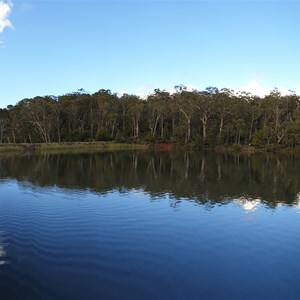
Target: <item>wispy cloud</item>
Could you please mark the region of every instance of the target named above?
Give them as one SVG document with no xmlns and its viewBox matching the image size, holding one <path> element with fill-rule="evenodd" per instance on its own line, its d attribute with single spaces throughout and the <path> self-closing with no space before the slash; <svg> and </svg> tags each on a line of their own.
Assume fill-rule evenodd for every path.
<svg viewBox="0 0 300 300">
<path fill-rule="evenodd" d="M 32 11 L 35 7 L 32 2 L 22 2 L 21 6 L 20 8 L 21 12 L 25 13 L 26 12 Z"/>
<path fill-rule="evenodd" d="M 0 0 L 0 33 L 2 33 L 3 32 L 5 28 L 9 28 L 13 29 L 13 26 L 10 20 L 9 21 L 9 16 L 11 12 L 13 5 L 14 4 L 10 1 L 4 1 Z"/>
</svg>

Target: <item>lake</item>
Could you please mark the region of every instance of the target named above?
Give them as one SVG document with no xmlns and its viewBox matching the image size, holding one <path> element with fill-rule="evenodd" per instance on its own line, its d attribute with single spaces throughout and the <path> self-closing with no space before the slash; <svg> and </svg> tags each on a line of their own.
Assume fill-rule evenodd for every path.
<svg viewBox="0 0 300 300">
<path fill-rule="evenodd" d="M 80 154 L 0 156 L 0 299 L 198 299 L 299 299 L 300 257 L 300 157 L 293 155 L 257 154 L 250 155 L 179 152 L 166 153 L 141 151 L 137 152 L 126 152 Z"/>
</svg>

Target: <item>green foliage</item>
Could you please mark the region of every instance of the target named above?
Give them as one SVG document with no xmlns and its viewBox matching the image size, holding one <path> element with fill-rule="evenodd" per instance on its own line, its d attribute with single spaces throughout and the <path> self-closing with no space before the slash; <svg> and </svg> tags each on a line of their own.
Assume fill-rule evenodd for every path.
<svg viewBox="0 0 300 300">
<path fill-rule="evenodd" d="M 203 147 L 201 136 L 200 138 L 200 134 L 197 134 L 194 141 L 194 148 L 199 149 L 201 149 L 202 145 Z"/>
<path fill-rule="evenodd" d="M 118 131 L 115 137 L 115 141 L 118 143 L 124 143 L 126 140 L 124 136 L 124 134 L 123 134 L 119 131 Z"/>
<path fill-rule="evenodd" d="M 109 135 L 107 130 L 108 129 L 103 126 L 101 126 L 97 131 L 96 136 L 97 137 L 95 137 L 97 141 L 105 141 L 109 140 Z"/>
<path fill-rule="evenodd" d="M 161 142 L 169 142 L 170 140 L 170 134 L 168 128 L 165 127 L 163 130 L 163 135 L 161 140 L 163 141 Z"/>
<path fill-rule="evenodd" d="M 250 143 L 254 146 L 258 148 L 262 148 L 265 144 L 265 141 L 264 134 L 263 130 L 259 130 L 255 132 L 254 132 L 252 136 L 252 143 Z"/>
<path fill-rule="evenodd" d="M 177 141 L 181 143 L 184 143 L 185 142 L 186 132 L 186 126 L 182 125 L 181 126 L 177 126 L 174 131 L 174 137 L 173 141 Z"/>
<path fill-rule="evenodd" d="M 157 89 L 145 99 L 132 95 L 125 94 L 121 97 L 108 90 L 102 89 L 92 95 L 82 90 L 57 97 L 51 96 L 37 97 L 30 99 L 23 99 L 15 105 L 11 105 L 6 109 L 0 110 L 0 143 L 49 143 L 58 142 L 111 141 L 136 143 L 145 141 L 149 143 L 183 143 L 199 148 L 236 145 L 246 146 L 250 144 L 258 148 L 273 147 L 288 147 L 295 148 L 300 146 L 300 98 L 294 94 L 283 96 L 276 89 L 263 99 L 247 93 L 234 94 L 230 89 L 219 90 L 211 86 L 203 91 L 189 91 L 182 85 L 178 85 L 174 94 Z"/>
<path fill-rule="evenodd" d="M 148 132 L 143 138 L 143 140 L 150 143 L 154 143 L 155 141 L 155 136 L 154 138 L 151 132 Z"/>
<path fill-rule="evenodd" d="M 242 151 L 241 150 L 241 146 L 238 144 L 233 144 L 232 146 L 232 150 L 236 152 Z"/>
</svg>

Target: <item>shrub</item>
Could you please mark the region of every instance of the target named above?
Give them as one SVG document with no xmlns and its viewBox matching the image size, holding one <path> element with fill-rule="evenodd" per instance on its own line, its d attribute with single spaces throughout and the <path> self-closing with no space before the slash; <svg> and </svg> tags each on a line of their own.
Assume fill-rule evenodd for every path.
<svg viewBox="0 0 300 300">
<path fill-rule="evenodd" d="M 96 140 L 99 141 L 105 141 L 109 140 L 109 135 L 107 129 L 103 126 L 102 126 L 97 130 L 96 135 Z"/>
</svg>

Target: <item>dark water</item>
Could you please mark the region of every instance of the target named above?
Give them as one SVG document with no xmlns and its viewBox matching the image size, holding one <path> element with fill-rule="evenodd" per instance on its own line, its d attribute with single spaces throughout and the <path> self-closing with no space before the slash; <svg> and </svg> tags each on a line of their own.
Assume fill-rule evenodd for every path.
<svg viewBox="0 0 300 300">
<path fill-rule="evenodd" d="M 295 156 L 255 155 L 250 156 L 179 153 L 118 152 L 114 153 L 75 155 L 49 155 L 0 158 L 0 299 L 299 299 L 300 295 L 300 158 Z"/>
</svg>

